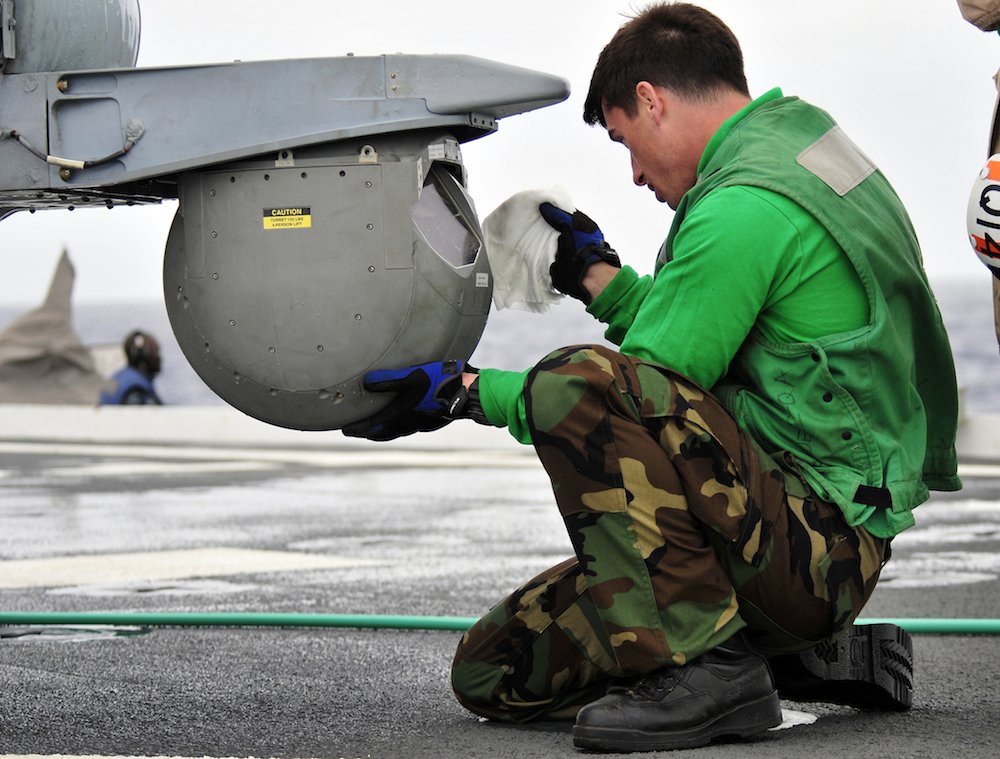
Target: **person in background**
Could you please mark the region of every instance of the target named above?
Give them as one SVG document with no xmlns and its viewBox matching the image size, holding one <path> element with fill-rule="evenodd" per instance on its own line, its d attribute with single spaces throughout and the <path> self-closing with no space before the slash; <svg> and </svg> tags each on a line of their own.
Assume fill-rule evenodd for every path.
<svg viewBox="0 0 1000 759">
<path fill-rule="evenodd" d="M 1000 0 L 957 0 L 961 13 L 967 21 L 983 31 L 997 33 L 1000 22 Z M 1000 345 L 1000 260 L 996 260 L 998 265 L 989 267 L 993 275 L 992 287 L 995 322 L 995 330 L 999 347 Z M 989 155 L 995 155 L 1000 152 L 1000 96 L 998 96 L 994 117 L 989 137 Z M 1000 71 L 993 77 L 1000 88 Z"/>
<path fill-rule="evenodd" d="M 114 373 L 112 379 L 115 384 L 113 389 L 101 391 L 99 405 L 163 405 L 154 387 L 153 381 L 161 369 L 161 356 L 159 342 L 149 334 L 139 330 L 135 330 L 127 335 L 123 344 L 127 365 Z"/>
</svg>

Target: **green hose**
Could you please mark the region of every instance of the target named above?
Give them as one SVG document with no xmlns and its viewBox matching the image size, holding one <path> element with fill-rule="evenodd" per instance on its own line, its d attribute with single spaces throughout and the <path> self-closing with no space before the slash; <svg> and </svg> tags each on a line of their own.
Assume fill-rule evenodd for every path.
<svg viewBox="0 0 1000 759">
<path fill-rule="evenodd" d="M 897 625 L 912 634 L 955 635 L 995 635 L 1000 634 L 1000 619 L 946 618 L 906 618 L 866 619 L 858 618 L 855 624 L 869 624 L 888 623 Z"/>
<path fill-rule="evenodd" d="M 473 617 L 411 616 L 355 614 L 322 614 L 254 612 L 238 613 L 208 612 L 0 612 L 0 625 L 96 625 L 158 627 L 332 627 L 351 628 L 465 631 L 478 620 Z M 892 623 L 913 634 L 962 635 L 1000 635 L 1000 619 L 873 618 L 855 620 L 858 624 Z"/>
</svg>

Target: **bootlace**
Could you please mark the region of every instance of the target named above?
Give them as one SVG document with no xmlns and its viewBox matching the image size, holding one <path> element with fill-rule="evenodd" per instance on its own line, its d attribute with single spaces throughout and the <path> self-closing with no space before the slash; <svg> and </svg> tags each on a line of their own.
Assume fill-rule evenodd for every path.
<svg viewBox="0 0 1000 759">
<path fill-rule="evenodd" d="M 667 666 L 641 677 L 628 691 L 641 699 L 660 700 L 676 685 L 682 667 L 674 666 Z"/>
</svg>

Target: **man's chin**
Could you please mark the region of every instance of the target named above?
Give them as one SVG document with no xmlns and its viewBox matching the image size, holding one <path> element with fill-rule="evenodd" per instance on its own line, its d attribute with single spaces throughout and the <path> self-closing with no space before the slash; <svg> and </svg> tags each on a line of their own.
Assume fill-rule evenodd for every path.
<svg viewBox="0 0 1000 759">
<path fill-rule="evenodd" d="M 672 202 L 658 190 L 654 187 L 650 185 L 647 185 L 647 188 L 651 191 L 658 202 L 667 204 L 671 209 L 676 210 L 676 205 Z"/>
</svg>

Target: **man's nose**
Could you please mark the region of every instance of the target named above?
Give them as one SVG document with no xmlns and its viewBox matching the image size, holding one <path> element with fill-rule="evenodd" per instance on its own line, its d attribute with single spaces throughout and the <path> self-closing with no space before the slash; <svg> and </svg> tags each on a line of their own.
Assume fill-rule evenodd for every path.
<svg viewBox="0 0 1000 759">
<path fill-rule="evenodd" d="M 637 163 L 633 155 L 631 158 L 631 163 L 634 183 L 639 186 L 644 186 L 646 183 L 642 169 Z"/>
</svg>

